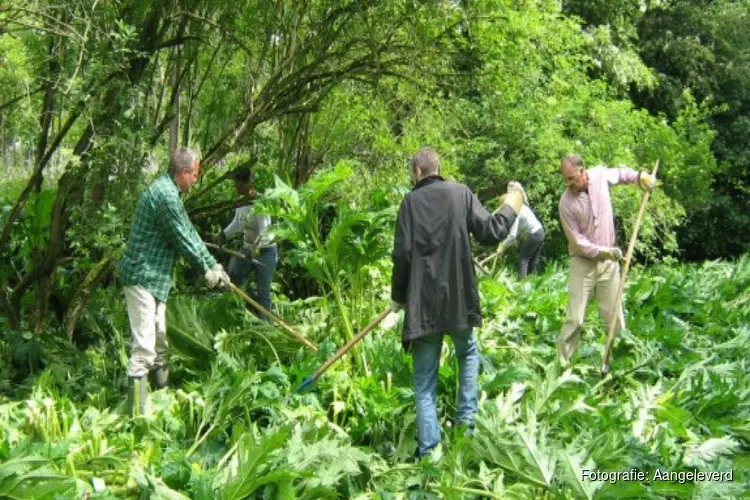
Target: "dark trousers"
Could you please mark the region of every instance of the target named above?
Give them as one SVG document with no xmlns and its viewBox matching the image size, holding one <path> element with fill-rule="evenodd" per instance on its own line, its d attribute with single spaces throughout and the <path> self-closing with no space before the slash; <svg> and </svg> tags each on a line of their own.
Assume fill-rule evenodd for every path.
<svg viewBox="0 0 750 500">
<path fill-rule="evenodd" d="M 541 229 L 536 232 L 527 235 L 520 247 L 519 270 L 519 275 L 521 279 L 525 279 L 528 274 L 533 274 L 538 273 L 541 249 L 545 236 L 544 230 Z"/>
</svg>

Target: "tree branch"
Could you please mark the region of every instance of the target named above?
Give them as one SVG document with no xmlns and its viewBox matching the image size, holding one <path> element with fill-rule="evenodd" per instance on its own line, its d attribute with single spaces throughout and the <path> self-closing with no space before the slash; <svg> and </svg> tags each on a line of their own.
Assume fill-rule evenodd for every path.
<svg viewBox="0 0 750 500">
<path fill-rule="evenodd" d="M 159 50 L 166 48 L 170 48 L 176 46 L 183 45 L 187 41 L 191 40 L 204 41 L 206 38 L 195 35 L 182 35 L 184 36 L 177 37 L 170 40 L 163 41 L 156 45 L 156 49 Z"/>
<path fill-rule="evenodd" d="M 31 97 L 31 96 L 36 94 L 47 88 L 47 84 L 43 84 L 33 90 L 15 97 L 8 101 L 0 105 L 0 112 L 6 108 L 11 106 L 17 102 L 25 98 Z"/>
</svg>

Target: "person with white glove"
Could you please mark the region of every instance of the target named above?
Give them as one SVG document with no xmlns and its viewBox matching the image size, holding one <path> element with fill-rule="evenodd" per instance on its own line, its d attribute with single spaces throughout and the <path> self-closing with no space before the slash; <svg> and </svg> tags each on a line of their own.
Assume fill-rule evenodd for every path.
<svg viewBox="0 0 750 500">
<path fill-rule="evenodd" d="M 640 172 L 627 167 L 609 168 L 601 166 L 586 169 L 580 156 L 576 154 L 567 154 L 561 161 L 561 173 L 567 188 L 559 201 L 559 213 L 561 224 L 567 239 L 570 260 L 567 315 L 558 339 L 558 354 L 562 363 L 566 364 L 574 354 L 580 341 L 580 333 L 589 299 L 595 292 L 601 318 L 606 329 L 616 314 L 615 334 L 624 328 L 624 317 L 621 305 L 615 312 L 615 306 L 620 280 L 620 262 L 623 253 L 615 244 L 614 216 L 610 193 L 611 186 L 622 184 L 637 184 L 644 190 L 650 191 L 656 184 L 656 179 L 646 172 Z"/>
<path fill-rule="evenodd" d="M 225 272 L 222 265 L 217 263 L 217 264 L 207 271 L 204 276 L 207 282 L 209 288 L 213 288 L 217 287 L 224 288 L 228 287 L 231 282 L 229 275 Z"/>
<path fill-rule="evenodd" d="M 520 189 L 523 193 L 524 202 L 508 235 L 499 247 L 499 254 L 505 253 L 515 243 L 519 243 L 519 255 L 518 270 L 520 279 L 525 279 L 528 274 L 538 273 L 541 250 L 545 237 L 545 232 L 542 224 L 528 205 L 528 198 L 520 183 L 513 181 L 508 184 L 508 189 Z"/>
<path fill-rule="evenodd" d="M 186 257 L 194 267 L 202 270 L 211 287 L 228 283 L 226 274 L 207 249 L 190 220 L 183 204 L 181 195 L 189 192 L 198 179 L 200 166 L 198 156 L 190 149 L 181 146 L 171 154 L 168 171 L 156 179 L 141 196 L 134 215 L 127 245 L 119 265 L 119 275 L 123 285 L 132 337 L 132 346 L 127 368 L 129 381 L 128 396 L 128 411 L 131 416 L 144 414 L 148 394 L 146 377 L 150 379 L 152 388 L 159 389 L 166 386 L 168 377 L 165 355 L 167 349 L 166 328 L 166 304 L 171 286 L 173 267 L 180 256 Z"/>
</svg>

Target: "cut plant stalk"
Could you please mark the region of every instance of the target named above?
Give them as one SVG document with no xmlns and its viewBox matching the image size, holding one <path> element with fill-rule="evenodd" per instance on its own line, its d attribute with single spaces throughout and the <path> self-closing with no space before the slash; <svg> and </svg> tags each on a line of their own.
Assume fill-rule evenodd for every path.
<svg viewBox="0 0 750 500">
<path fill-rule="evenodd" d="M 229 283 L 229 288 L 235 293 L 245 300 L 249 304 L 257 310 L 274 321 L 278 325 L 293 337 L 302 343 L 313 352 L 318 352 L 318 346 L 308 340 L 294 330 L 282 320 L 278 317 L 264 308 L 264 307 L 250 297 L 233 283 Z"/>
<path fill-rule="evenodd" d="M 388 307 L 370 322 L 367 326 L 351 339 L 343 346 L 329 359 L 310 376 L 306 378 L 294 392 L 299 392 L 309 386 L 335 362 L 347 352 L 386 317 L 391 311 L 390 307 Z"/>
<path fill-rule="evenodd" d="M 607 340 L 603 354 L 601 372 L 602 377 L 606 376 L 609 371 L 610 367 L 611 350 L 615 334 L 614 332 L 616 323 L 620 315 L 616 314 L 620 309 L 624 287 L 627 275 L 637 239 L 638 234 L 645 212 L 646 207 L 651 193 L 650 191 L 645 191 L 633 231 L 625 257 L 612 317 L 608 329 Z M 651 174 L 656 181 L 656 177 L 659 167 L 659 160 L 658 158 Z"/>
</svg>

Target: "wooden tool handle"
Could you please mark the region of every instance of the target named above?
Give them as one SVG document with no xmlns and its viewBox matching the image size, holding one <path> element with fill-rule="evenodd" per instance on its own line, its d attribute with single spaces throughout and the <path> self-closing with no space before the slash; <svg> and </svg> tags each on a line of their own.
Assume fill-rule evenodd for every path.
<svg viewBox="0 0 750 500">
<path fill-rule="evenodd" d="M 335 362 L 349 350 L 386 317 L 391 311 L 390 307 L 388 307 L 375 318 L 362 330 L 344 345 L 311 376 L 311 380 L 315 380 Z"/>
<path fill-rule="evenodd" d="M 646 191 L 641 202 L 640 208 L 626 254 L 613 312 L 608 329 L 607 340 L 603 358 L 603 370 L 607 369 L 610 360 L 611 352 L 611 348 L 614 338 L 614 331 L 616 323 L 619 318 L 618 312 L 620 308 L 625 283 L 630 264 L 640 227 L 645 214 L 646 206 L 652 192 Z M 655 180 L 659 166 L 659 161 L 657 158 L 652 174 Z"/>
<path fill-rule="evenodd" d="M 267 310 L 261 305 L 232 283 L 230 283 L 229 288 L 241 297 L 252 306 L 263 314 L 270 318 L 288 333 L 295 338 L 307 346 L 307 347 L 314 352 L 318 352 L 318 347 L 314 344 L 295 331 L 281 319 Z"/>
</svg>

